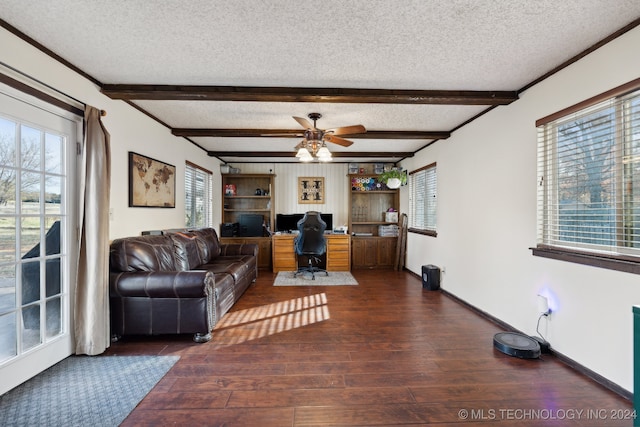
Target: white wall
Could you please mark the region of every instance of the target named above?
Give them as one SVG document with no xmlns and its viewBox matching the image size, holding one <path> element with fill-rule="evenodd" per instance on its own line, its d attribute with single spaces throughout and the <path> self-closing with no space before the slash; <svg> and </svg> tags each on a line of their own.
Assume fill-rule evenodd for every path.
<svg viewBox="0 0 640 427">
<path fill-rule="evenodd" d="M 111 207 L 114 219 L 110 222 L 110 237 L 114 238 L 138 234 L 143 230 L 169 228 L 184 226 L 184 167 L 187 160 L 213 171 L 216 179 L 215 190 L 220 188 L 218 160 L 207 156 L 205 152 L 184 139 L 171 135 L 170 130 L 154 121 L 122 101 L 112 100 L 100 93 L 97 86 L 39 51 L 7 31 L 0 28 L 0 61 L 21 72 L 50 86 L 82 102 L 107 111 L 107 116 L 102 119 L 111 136 L 112 176 L 111 191 Z M 128 208 L 128 151 L 134 151 L 176 166 L 176 207 L 170 209 L 148 208 Z"/>
<path fill-rule="evenodd" d="M 554 349 L 629 391 L 633 390 L 632 305 L 640 303 L 640 277 L 636 275 L 532 256 L 530 248 L 536 245 L 536 120 L 573 104 L 637 78 L 640 62 L 637 48 L 640 44 L 640 28 L 636 28 L 522 94 L 521 99 L 510 105 L 499 107 L 457 131 L 447 140 L 438 142 L 402 164 L 408 171 L 437 161 L 438 185 L 438 234 L 436 238 L 410 234 L 408 238 L 407 267 L 418 275 L 423 264 L 434 264 L 444 268 L 442 288 L 531 336 L 536 333 L 537 312 L 536 295 L 540 292 L 551 294 L 553 313 L 541 329 Z M 401 191 L 402 211 L 407 211 L 408 188 Z M 492 345 L 492 336 L 487 336 L 486 346 Z"/>
</svg>

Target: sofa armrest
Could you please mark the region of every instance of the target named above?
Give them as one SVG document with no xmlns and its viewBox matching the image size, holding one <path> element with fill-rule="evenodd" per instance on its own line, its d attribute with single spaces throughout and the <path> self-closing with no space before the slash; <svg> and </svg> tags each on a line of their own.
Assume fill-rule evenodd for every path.
<svg viewBox="0 0 640 427">
<path fill-rule="evenodd" d="M 213 294 L 215 287 L 215 277 L 213 273 L 208 271 L 200 270 L 196 271 L 164 272 L 110 272 L 110 296 L 129 297 L 172 298 L 199 298 Z"/>
<path fill-rule="evenodd" d="M 257 244 L 251 243 L 242 244 L 238 243 L 230 243 L 226 244 L 220 244 L 221 251 L 220 256 L 239 255 L 247 255 L 258 256 L 258 250 L 259 248 Z"/>
</svg>

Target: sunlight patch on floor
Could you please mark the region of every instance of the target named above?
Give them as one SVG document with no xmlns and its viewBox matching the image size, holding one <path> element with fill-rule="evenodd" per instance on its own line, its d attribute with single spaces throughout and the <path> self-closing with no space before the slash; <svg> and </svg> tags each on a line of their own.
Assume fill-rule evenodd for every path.
<svg viewBox="0 0 640 427">
<path fill-rule="evenodd" d="M 227 313 L 216 326 L 213 332 L 216 340 L 230 338 L 230 342 L 224 342 L 228 345 L 237 344 L 284 332 L 328 320 L 330 316 L 327 297 L 325 293 L 317 294 L 238 311 Z M 238 334 L 238 330 L 244 330 L 245 334 Z"/>
</svg>

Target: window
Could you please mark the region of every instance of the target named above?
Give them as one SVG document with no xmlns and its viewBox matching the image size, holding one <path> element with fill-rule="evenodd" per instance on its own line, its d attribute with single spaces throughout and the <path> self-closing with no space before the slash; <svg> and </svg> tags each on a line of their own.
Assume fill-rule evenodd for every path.
<svg viewBox="0 0 640 427">
<path fill-rule="evenodd" d="M 195 228 L 212 227 L 212 172 L 187 161 L 185 173 L 185 226 Z"/>
<path fill-rule="evenodd" d="M 437 204 L 436 189 L 437 180 L 436 177 L 436 163 L 434 163 L 409 173 L 409 190 L 410 194 L 409 207 L 410 212 L 409 219 L 409 231 L 429 235 L 436 236 L 436 208 Z"/>
<path fill-rule="evenodd" d="M 0 395 L 72 353 L 73 316 L 71 306 L 75 280 L 76 241 L 75 237 L 77 205 L 76 190 L 76 144 L 80 139 L 82 124 L 80 117 L 5 85 L 0 85 L 0 375 L 3 379 L 0 385 Z"/>
<path fill-rule="evenodd" d="M 610 265 L 599 265 L 608 268 L 622 269 L 611 264 L 612 260 L 631 260 L 640 263 L 640 89 L 629 93 L 629 86 L 625 85 L 614 92 L 627 92 L 605 98 L 601 96 L 568 110 L 538 121 L 538 248 L 571 251 L 587 256 L 608 259 Z M 598 262 L 589 262 L 567 259 L 573 261 L 598 265 Z"/>
</svg>

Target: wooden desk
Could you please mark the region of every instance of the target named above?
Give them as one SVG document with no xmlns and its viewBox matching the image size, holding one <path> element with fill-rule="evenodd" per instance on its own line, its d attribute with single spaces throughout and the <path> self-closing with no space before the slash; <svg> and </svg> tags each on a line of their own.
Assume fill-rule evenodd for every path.
<svg viewBox="0 0 640 427">
<path fill-rule="evenodd" d="M 345 234 L 324 234 L 327 241 L 326 267 L 328 271 L 350 271 L 351 264 L 350 261 L 351 250 L 350 245 L 350 236 Z M 293 241 L 296 235 L 292 234 L 272 235 L 272 258 L 273 272 L 286 271 L 293 271 L 297 270 L 297 258 L 294 249 L 294 245 Z"/>
</svg>

